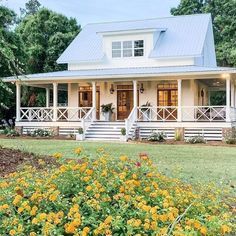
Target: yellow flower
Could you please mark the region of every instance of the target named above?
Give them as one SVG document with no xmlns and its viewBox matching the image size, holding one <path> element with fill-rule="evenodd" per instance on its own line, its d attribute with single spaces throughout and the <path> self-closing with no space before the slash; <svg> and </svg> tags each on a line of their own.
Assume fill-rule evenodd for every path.
<svg viewBox="0 0 236 236">
<path fill-rule="evenodd" d="M 42 213 L 38 215 L 40 216 L 39 217 L 40 221 L 42 221 L 46 220 L 47 216 L 47 214 L 46 213 Z"/>
<path fill-rule="evenodd" d="M 10 235 L 11 236 L 17 235 L 16 234 L 16 230 L 12 229 L 12 231 L 11 229 L 9 233 Z"/>
<path fill-rule="evenodd" d="M 57 159 L 61 159 L 63 155 L 61 154 L 63 153 L 56 152 L 58 153 L 54 153 L 53 156 L 53 157 Z"/>
<path fill-rule="evenodd" d="M 119 159 L 124 162 L 128 160 L 128 157 L 126 155 L 122 155 L 122 157 L 121 155 Z"/>
<path fill-rule="evenodd" d="M 86 191 L 88 191 L 88 192 L 92 190 L 92 187 L 90 185 L 86 187 Z"/>
<path fill-rule="evenodd" d="M 231 232 L 231 228 L 230 227 L 226 225 L 222 225 L 221 227 L 221 231 L 223 235 L 227 233 L 230 233 Z"/>
<path fill-rule="evenodd" d="M 30 232 L 30 236 L 35 236 L 38 235 L 34 232 Z"/>
<path fill-rule="evenodd" d="M 38 224 L 38 219 L 37 218 L 33 218 L 32 220 L 32 224 Z"/>
<path fill-rule="evenodd" d="M 80 155 L 82 151 L 82 149 L 83 148 L 79 147 L 75 149 L 74 152 L 75 154 Z"/>
<path fill-rule="evenodd" d="M 16 195 L 16 196 L 13 201 L 13 205 L 16 205 L 21 201 L 22 197 L 21 195 Z"/>
<path fill-rule="evenodd" d="M 108 216 L 105 220 L 104 223 L 106 224 L 110 224 L 112 221 L 112 216 Z"/>
<path fill-rule="evenodd" d="M 30 214 L 31 216 L 35 216 L 38 209 L 36 206 L 33 206 L 30 212 Z"/>
<path fill-rule="evenodd" d="M 200 230 L 201 234 L 205 236 L 206 234 L 207 236 L 207 228 L 203 226 L 200 228 Z"/>
</svg>

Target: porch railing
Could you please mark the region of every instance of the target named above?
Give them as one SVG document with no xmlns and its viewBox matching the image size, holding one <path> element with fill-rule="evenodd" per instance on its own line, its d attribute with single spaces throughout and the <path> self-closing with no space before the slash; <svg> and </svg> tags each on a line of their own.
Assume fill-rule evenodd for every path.
<svg viewBox="0 0 236 236">
<path fill-rule="evenodd" d="M 57 110 L 57 120 L 61 121 L 65 120 L 66 121 L 81 121 L 89 111 L 90 111 L 91 107 L 58 107 Z"/>
<path fill-rule="evenodd" d="M 163 107 L 138 107 L 138 120 L 141 121 L 151 121 L 174 122 L 181 121 L 186 122 L 222 122 L 226 121 L 226 106 L 183 106 L 180 108 L 176 106 L 167 106 Z M 232 117 L 236 118 L 236 112 L 232 110 L 231 113 L 231 117 Z M 178 110 L 181 109 L 181 117 L 179 120 L 178 114 Z"/>
<path fill-rule="evenodd" d="M 52 121 L 53 119 L 53 108 L 35 107 L 21 107 L 20 110 L 20 120 L 23 121 Z"/>
<path fill-rule="evenodd" d="M 137 119 L 137 107 L 134 107 L 131 112 L 129 116 L 125 121 L 126 135 L 126 139 L 128 139 L 129 138 L 131 134 L 130 135 L 131 130 Z"/>
<path fill-rule="evenodd" d="M 21 107 L 20 110 L 20 121 L 46 121 L 44 122 L 51 121 L 80 121 L 88 114 L 91 109 L 91 107 L 57 107 L 56 110 L 56 117 L 54 117 L 54 108 L 52 107 Z"/>
<path fill-rule="evenodd" d="M 182 107 L 182 119 L 183 121 L 187 121 L 202 122 L 200 121 L 211 122 L 226 121 L 226 106 L 184 106 L 186 107 Z"/>
<path fill-rule="evenodd" d="M 142 107 L 144 106 L 136 108 L 138 109 L 138 120 L 141 121 L 177 121 L 177 119 L 178 107 L 171 106 L 161 107 L 163 106 L 153 107 Z"/>
</svg>

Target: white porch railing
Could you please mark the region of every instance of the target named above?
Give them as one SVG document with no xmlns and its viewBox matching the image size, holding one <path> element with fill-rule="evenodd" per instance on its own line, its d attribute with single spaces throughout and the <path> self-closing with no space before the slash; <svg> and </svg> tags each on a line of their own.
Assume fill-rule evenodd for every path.
<svg viewBox="0 0 236 236">
<path fill-rule="evenodd" d="M 83 129 L 84 135 L 85 133 L 88 128 L 92 123 L 94 121 L 95 117 L 96 108 L 94 107 L 89 110 L 89 111 L 84 117 L 81 121 L 81 126 Z"/>
<path fill-rule="evenodd" d="M 57 110 L 57 120 L 74 121 L 81 121 L 89 111 L 90 111 L 91 107 L 58 107 Z"/>
<path fill-rule="evenodd" d="M 133 126 L 137 119 L 137 107 L 134 107 L 131 112 L 128 118 L 126 119 L 125 120 L 126 135 L 126 139 L 128 139 L 130 134 L 130 132 Z"/>
<path fill-rule="evenodd" d="M 184 106 L 186 107 L 182 107 L 182 121 L 199 122 L 203 121 L 206 122 L 211 122 L 226 121 L 226 106 Z"/>
<path fill-rule="evenodd" d="M 230 117 L 231 121 L 235 122 L 236 120 L 236 108 L 232 107 L 230 109 Z"/>
<path fill-rule="evenodd" d="M 20 120 L 23 121 L 52 121 L 53 119 L 53 108 L 35 107 L 21 107 L 20 110 Z"/>
<path fill-rule="evenodd" d="M 52 107 L 21 107 L 20 110 L 20 121 L 46 121 L 44 122 L 53 121 L 80 121 L 88 114 L 91 109 L 91 107 L 57 107 L 56 110 L 56 114 L 57 116 L 55 120 L 54 117 L 54 108 Z"/>
<path fill-rule="evenodd" d="M 177 115 L 178 107 L 170 106 L 163 107 L 159 106 L 160 107 L 138 107 L 138 120 L 141 121 L 177 121 Z"/>
</svg>

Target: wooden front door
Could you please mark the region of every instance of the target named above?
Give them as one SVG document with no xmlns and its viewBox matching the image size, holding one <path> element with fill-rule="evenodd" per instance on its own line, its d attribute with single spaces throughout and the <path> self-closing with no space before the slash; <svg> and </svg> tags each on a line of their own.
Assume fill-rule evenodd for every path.
<svg viewBox="0 0 236 236">
<path fill-rule="evenodd" d="M 131 90 L 117 90 L 117 118 L 118 120 L 122 120 L 127 119 L 130 113 L 133 108 L 133 91 Z"/>
<path fill-rule="evenodd" d="M 92 101 L 92 88 L 88 87 L 80 87 L 79 96 L 79 107 L 91 107 L 93 106 Z M 96 91 L 96 119 L 98 119 L 99 121 L 100 115 L 100 91 Z"/>
<path fill-rule="evenodd" d="M 176 120 L 177 118 L 177 108 L 176 108 L 178 105 L 178 92 L 177 85 L 173 84 L 166 84 L 164 85 L 158 85 L 157 96 L 157 103 L 158 107 L 160 107 L 157 111 L 160 117 L 158 117 L 158 119 L 171 120 Z"/>
</svg>

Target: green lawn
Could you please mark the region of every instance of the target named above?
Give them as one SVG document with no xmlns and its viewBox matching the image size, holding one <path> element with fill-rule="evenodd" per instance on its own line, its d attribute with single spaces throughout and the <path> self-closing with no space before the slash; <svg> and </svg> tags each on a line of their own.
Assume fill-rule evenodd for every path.
<svg viewBox="0 0 236 236">
<path fill-rule="evenodd" d="M 135 144 L 129 143 L 125 144 L 119 143 L 82 142 L 66 140 L 38 140 L 16 139 L 0 139 L 0 145 L 2 146 L 20 149 L 24 151 L 33 152 L 39 154 L 44 154 L 49 155 L 58 152 L 63 153 L 65 157 L 71 158 L 76 157 L 73 152 L 74 147 L 82 146 L 87 153 L 94 154 L 99 147 L 103 147 L 104 149 L 115 157 L 118 157 L 122 154 L 126 154 L 130 157 L 137 158 L 140 152 L 146 152 L 158 166 L 159 171 L 169 176 L 179 178 L 185 181 L 193 183 L 202 182 L 202 183 L 211 182 L 226 185 L 236 185 L 236 147 L 226 147 L 198 145 L 199 146 L 189 145 L 168 145 L 158 144 L 154 145 L 146 144 Z"/>
</svg>

